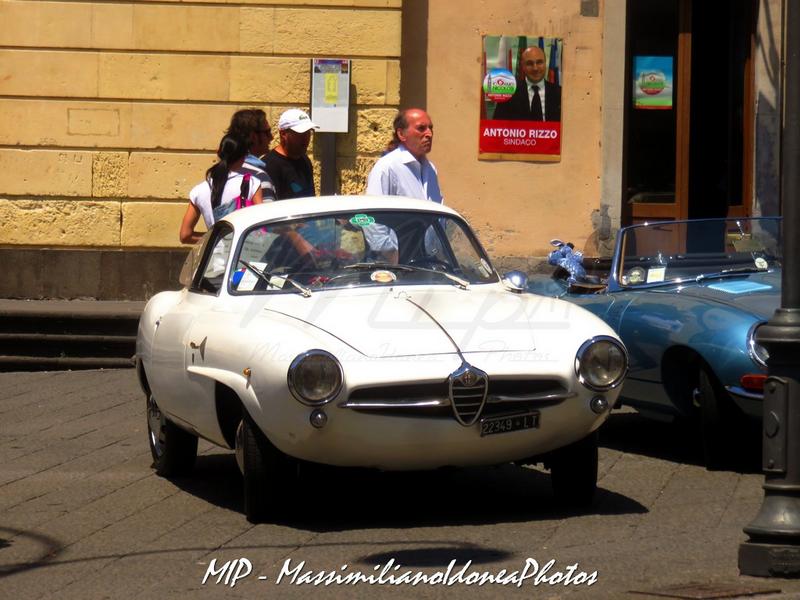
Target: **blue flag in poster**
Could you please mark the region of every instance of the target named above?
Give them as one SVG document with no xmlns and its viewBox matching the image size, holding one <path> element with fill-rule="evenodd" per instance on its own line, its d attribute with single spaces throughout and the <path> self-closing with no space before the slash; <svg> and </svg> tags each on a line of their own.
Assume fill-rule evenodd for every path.
<svg viewBox="0 0 800 600">
<path fill-rule="evenodd" d="M 558 68 L 558 49 L 557 40 L 553 39 L 550 46 L 550 55 L 548 72 L 547 77 L 548 82 L 560 85 L 560 76 Z"/>
</svg>

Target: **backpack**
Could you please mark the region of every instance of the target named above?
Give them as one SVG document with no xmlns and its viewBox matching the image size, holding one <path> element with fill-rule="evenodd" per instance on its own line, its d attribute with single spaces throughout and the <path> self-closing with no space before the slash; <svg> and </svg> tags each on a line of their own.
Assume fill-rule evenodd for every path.
<svg viewBox="0 0 800 600">
<path fill-rule="evenodd" d="M 213 209 L 214 222 L 217 222 L 227 215 L 236 210 L 253 205 L 252 199 L 248 198 L 249 194 L 251 174 L 246 172 L 243 176 L 242 183 L 240 189 L 240 195 L 230 202 L 223 204 L 222 203 Z"/>
</svg>

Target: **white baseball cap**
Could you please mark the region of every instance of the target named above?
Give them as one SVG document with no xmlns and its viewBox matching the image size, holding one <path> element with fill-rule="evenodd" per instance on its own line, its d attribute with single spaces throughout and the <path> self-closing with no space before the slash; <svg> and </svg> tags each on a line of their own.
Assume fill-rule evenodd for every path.
<svg viewBox="0 0 800 600">
<path fill-rule="evenodd" d="M 298 109 L 290 109 L 281 114 L 279 119 L 278 126 L 281 131 L 288 129 L 298 133 L 303 133 L 312 129 L 319 129 L 319 126 L 312 122 L 308 114 L 302 110 Z"/>
</svg>

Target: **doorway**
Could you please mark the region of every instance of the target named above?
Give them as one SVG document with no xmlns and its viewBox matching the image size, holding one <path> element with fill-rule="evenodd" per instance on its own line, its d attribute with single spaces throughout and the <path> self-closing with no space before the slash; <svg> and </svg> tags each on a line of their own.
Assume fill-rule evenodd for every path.
<svg viewBox="0 0 800 600">
<path fill-rule="evenodd" d="M 623 183 L 623 225 L 651 220 L 746 216 L 752 211 L 753 101 L 753 52 L 757 0 L 627 0 L 626 91 L 625 95 Z"/>
</svg>

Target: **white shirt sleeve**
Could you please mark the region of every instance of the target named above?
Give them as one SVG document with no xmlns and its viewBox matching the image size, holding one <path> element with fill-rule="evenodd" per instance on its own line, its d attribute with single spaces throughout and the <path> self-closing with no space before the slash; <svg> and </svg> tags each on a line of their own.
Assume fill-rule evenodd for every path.
<svg viewBox="0 0 800 600">
<path fill-rule="evenodd" d="M 367 195 L 385 195 L 389 194 L 389 170 L 383 167 L 383 165 L 377 163 L 371 170 L 368 176 L 367 185 L 365 193 Z"/>
</svg>

